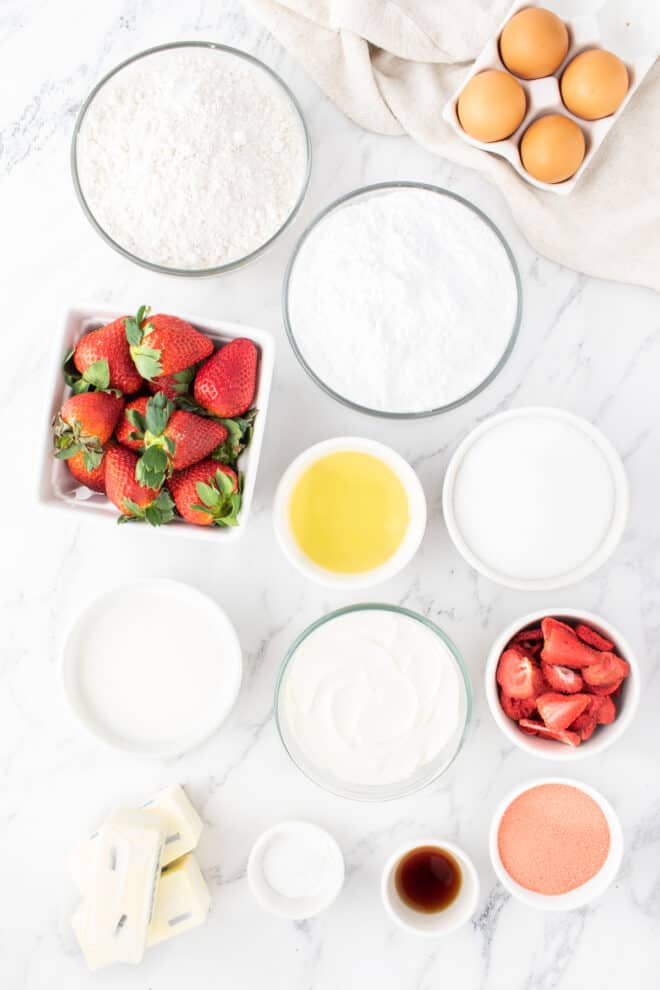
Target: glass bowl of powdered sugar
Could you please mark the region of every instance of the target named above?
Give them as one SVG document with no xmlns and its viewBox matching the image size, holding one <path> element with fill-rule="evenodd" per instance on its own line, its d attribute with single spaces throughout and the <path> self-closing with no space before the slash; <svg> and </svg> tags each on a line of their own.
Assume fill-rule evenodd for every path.
<svg viewBox="0 0 660 990">
<path fill-rule="evenodd" d="M 206 42 L 180 42 L 143 51 L 117 66 L 96 85 L 81 108 L 73 133 L 71 159 L 74 186 L 85 215 L 107 243 L 125 257 L 154 271 L 183 276 L 211 276 L 233 270 L 261 254 L 295 218 L 306 192 L 311 166 L 310 141 L 302 113 L 287 85 L 266 65 L 241 50 Z"/>
<path fill-rule="evenodd" d="M 502 369 L 513 348 L 521 320 L 521 281 L 515 258 L 500 231 L 483 212 L 463 198 L 439 187 L 415 182 L 392 182 L 363 187 L 337 200 L 319 214 L 302 235 L 288 264 L 283 293 L 284 322 L 294 353 L 311 378 L 332 397 L 358 411 L 390 418 L 413 418 L 437 414 L 460 405 L 483 390 Z"/>
</svg>

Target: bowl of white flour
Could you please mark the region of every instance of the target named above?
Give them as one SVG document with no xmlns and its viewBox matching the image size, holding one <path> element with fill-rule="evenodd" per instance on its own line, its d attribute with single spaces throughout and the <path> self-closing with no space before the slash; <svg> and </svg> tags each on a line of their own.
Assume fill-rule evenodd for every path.
<svg viewBox="0 0 660 990">
<path fill-rule="evenodd" d="M 294 353 L 311 378 L 332 397 L 358 411 L 391 418 L 413 418 L 445 412 L 475 396 L 495 378 L 511 354 L 522 318 L 521 282 L 514 256 L 499 230 L 485 214 L 463 198 L 436 186 L 412 182 L 392 182 L 363 187 L 339 199 L 318 215 L 300 238 L 287 268 L 283 297 L 284 322 Z"/>
<path fill-rule="evenodd" d="M 245 52 L 210 42 L 182 42 L 149 49 L 120 64 L 100 81 L 83 104 L 73 132 L 71 159 L 74 186 L 85 214 L 104 240 L 128 259 L 155 271 L 184 276 L 214 275 L 233 270 L 261 254 L 291 222 L 301 206 L 308 184 L 311 160 L 309 136 L 301 110 L 289 89 L 270 68 Z"/>
</svg>

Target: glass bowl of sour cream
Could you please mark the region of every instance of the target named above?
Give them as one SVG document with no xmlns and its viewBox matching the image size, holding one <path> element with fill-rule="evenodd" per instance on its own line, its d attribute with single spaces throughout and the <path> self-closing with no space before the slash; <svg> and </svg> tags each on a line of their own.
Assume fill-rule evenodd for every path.
<svg viewBox="0 0 660 990">
<path fill-rule="evenodd" d="M 444 773 L 458 755 L 466 736 L 471 717 L 472 693 L 468 672 L 458 649 L 444 632 L 425 617 L 407 609 L 387 604 L 359 604 L 335 610 L 311 624 L 292 644 L 283 661 L 275 690 L 275 715 L 280 738 L 291 760 L 306 776 L 327 791 L 351 799 L 369 801 L 394 799 L 418 791 Z"/>
</svg>

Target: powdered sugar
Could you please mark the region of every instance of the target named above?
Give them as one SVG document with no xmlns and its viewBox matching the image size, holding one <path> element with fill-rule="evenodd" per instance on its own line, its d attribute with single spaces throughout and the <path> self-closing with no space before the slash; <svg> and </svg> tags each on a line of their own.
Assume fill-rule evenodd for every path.
<svg viewBox="0 0 660 990">
<path fill-rule="evenodd" d="M 288 299 L 290 325 L 303 358 L 318 378 L 343 398 L 370 409 L 398 413 L 413 413 L 437 409 L 466 396 L 483 382 L 497 366 L 511 338 L 519 295 L 512 265 L 500 238 L 473 210 L 449 196 L 422 189 L 402 188 L 367 194 L 347 203 L 325 217 L 304 241 L 291 271 Z"/>
<path fill-rule="evenodd" d="M 278 81 L 260 66 L 230 52 L 195 46 L 158 51 L 135 61 L 112 76 L 93 99 L 82 122 L 77 145 L 77 160 L 81 189 L 92 215 L 115 242 L 141 259 L 167 267 L 191 270 L 220 266 L 245 257 L 273 237 L 291 214 L 302 192 L 306 170 L 306 142 L 299 113 Z"/>
</svg>

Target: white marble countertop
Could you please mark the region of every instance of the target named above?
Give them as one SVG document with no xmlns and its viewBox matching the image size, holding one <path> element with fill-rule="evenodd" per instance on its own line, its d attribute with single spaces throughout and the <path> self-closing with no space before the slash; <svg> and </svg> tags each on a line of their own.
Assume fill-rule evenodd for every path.
<svg viewBox="0 0 660 990">
<path fill-rule="evenodd" d="M 234 0 L 190 3 L 115 0 L 102 4 L 7 0 L 0 17 L 3 86 L 0 98 L 0 207 L 3 260 L 3 366 L 0 388 L 4 451 L 0 681 L 0 827 L 2 838 L 0 921 L 0 983 L 6 990 L 104 987 L 131 990 L 220 987 L 283 990 L 409 990 L 451 985 L 452 990 L 656 987 L 660 968 L 660 671 L 657 638 L 660 634 L 660 485 L 658 375 L 660 364 L 660 299 L 649 291 L 588 279 L 535 256 L 517 232 L 500 195 L 474 174 L 435 158 L 406 139 L 387 139 L 364 133 L 344 118 Z M 313 587 L 291 569 L 274 543 L 269 516 L 274 485 L 289 460 L 309 443 L 337 434 L 361 434 L 388 442 L 413 462 L 425 486 L 431 519 L 421 552 L 402 574 L 375 592 L 375 598 L 420 610 L 447 630 L 467 659 L 475 690 L 475 718 L 465 749 L 445 777 L 412 798 L 363 806 L 327 795 L 305 779 L 286 758 L 271 713 L 276 673 L 287 646 L 307 623 L 331 608 L 361 599 Z M 35 472 L 45 424 L 45 388 L 62 307 L 89 299 L 131 311 L 143 301 L 163 311 L 188 312 L 264 326 L 278 341 L 275 383 L 253 515 L 243 540 L 227 549 L 167 538 L 141 528 L 81 523 L 34 507 Z M 404 177 L 438 183 L 471 198 L 499 224 L 513 247 L 524 278 L 524 321 L 515 352 L 500 377 L 477 399 L 450 414 L 421 422 L 390 424 L 352 413 L 319 392 L 298 366 L 286 342 L 279 307 L 284 266 L 303 224 L 331 200 L 361 183 Z M 311 186 L 300 218 L 268 255 L 237 274 L 206 281 L 176 280 L 143 271 L 114 254 L 94 233 L 77 206 L 69 175 L 69 140 L 77 108 L 100 74 L 136 50 L 161 42 L 192 37 L 236 44 L 268 61 L 294 88 L 310 123 L 314 152 Z M 631 732 L 602 758 L 576 763 L 574 775 L 600 788 L 615 804 L 625 828 L 626 852 L 620 876 L 607 894 L 588 908 L 565 914 L 534 913 L 511 899 L 496 882 L 487 854 L 488 818 L 503 793 L 517 783 L 564 767 L 540 763 L 505 744 L 487 710 L 480 680 L 488 647 L 500 628 L 518 615 L 545 604 L 583 606 L 611 617 L 638 649 L 644 677 L 643 703 Z M 555 404 L 586 416 L 609 436 L 624 457 L 633 494 L 626 537 L 610 562 L 591 579 L 549 598 L 500 589 L 472 572 L 450 545 L 440 513 L 441 482 L 450 451 L 475 423 L 497 410 L 530 403 Z M 238 704 L 225 728 L 197 750 L 166 764 L 119 756 L 83 735 L 59 694 L 58 649 L 64 628 L 90 596 L 134 576 L 168 576 L 189 582 L 218 598 L 237 626 L 245 652 L 245 680 Z M 207 824 L 198 854 L 214 898 L 207 925 L 148 953 L 142 966 L 87 973 L 68 924 L 76 899 L 65 861 L 73 844 L 118 802 L 131 803 L 170 781 L 184 782 Z M 483 886 L 474 921 L 444 941 L 417 939 L 393 927 L 379 903 L 379 875 L 387 856 L 398 843 L 428 832 L 457 840 L 474 856 Z M 258 833 L 282 817 L 310 818 L 334 832 L 345 854 L 348 880 L 339 901 L 318 920 L 295 924 L 262 914 L 247 889 L 244 864 Z"/>
</svg>

